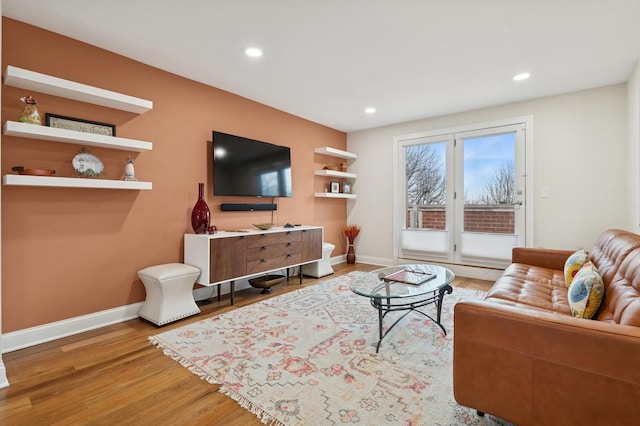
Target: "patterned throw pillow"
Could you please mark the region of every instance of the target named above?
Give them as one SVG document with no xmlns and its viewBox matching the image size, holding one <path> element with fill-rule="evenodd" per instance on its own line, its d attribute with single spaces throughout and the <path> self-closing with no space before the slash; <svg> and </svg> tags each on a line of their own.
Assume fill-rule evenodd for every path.
<svg viewBox="0 0 640 426">
<path fill-rule="evenodd" d="M 573 317 L 589 319 L 595 315 L 604 297 L 604 284 L 600 275 L 591 262 L 586 262 L 573 279 L 568 291 L 568 299 Z"/>
<path fill-rule="evenodd" d="M 565 284 L 569 287 L 574 277 L 583 266 L 588 259 L 588 255 L 584 249 L 580 249 L 569 256 L 565 263 L 564 270 Z"/>
</svg>

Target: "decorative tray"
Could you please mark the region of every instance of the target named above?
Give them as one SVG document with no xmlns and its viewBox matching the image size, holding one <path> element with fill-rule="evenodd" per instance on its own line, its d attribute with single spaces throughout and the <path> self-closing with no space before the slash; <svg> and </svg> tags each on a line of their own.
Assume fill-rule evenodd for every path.
<svg viewBox="0 0 640 426">
<path fill-rule="evenodd" d="M 55 170 L 49 169 L 34 169 L 26 168 L 22 166 L 15 166 L 11 169 L 21 175 L 45 176 L 51 176 L 55 174 Z"/>
<path fill-rule="evenodd" d="M 258 228 L 262 230 L 267 230 L 273 227 L 275 225 L 272 223 L 261 223 L 259 224 L 254 224 L 255 227 Z"/>
</svg>

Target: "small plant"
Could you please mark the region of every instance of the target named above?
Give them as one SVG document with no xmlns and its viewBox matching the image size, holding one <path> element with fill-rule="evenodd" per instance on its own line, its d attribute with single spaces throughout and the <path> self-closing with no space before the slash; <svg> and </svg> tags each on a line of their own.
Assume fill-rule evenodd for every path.
<svg viewBox="0 0 640 426">
<path fill-rule="evenodd" d="M 354 224 L 350 224 L 350 225 L 345 226 L 343 230 L 344 234 L 351 243 L 359 234 L 361 230 L 360 226 Z"/>
</svg>

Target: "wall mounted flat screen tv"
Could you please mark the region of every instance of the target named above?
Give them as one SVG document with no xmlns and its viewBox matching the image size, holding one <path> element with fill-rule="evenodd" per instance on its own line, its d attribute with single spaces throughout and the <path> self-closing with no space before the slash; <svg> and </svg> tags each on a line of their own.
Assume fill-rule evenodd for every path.
<svg viewBox="0 0 640 426">
<path fill-rule="evenodd" d="M 213 131 L 213 159 L 212 163 L 213 173 L 213 193 L 217 196 L 292 197 L 292 185 L 290 148 L 234 135 Z"/>
</svg>

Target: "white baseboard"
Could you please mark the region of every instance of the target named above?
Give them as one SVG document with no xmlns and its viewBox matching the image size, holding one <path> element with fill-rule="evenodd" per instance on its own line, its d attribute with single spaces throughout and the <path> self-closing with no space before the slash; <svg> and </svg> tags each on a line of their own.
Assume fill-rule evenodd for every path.
<svg viewBox="0 0 640 426">
<path fill-rule="evenodd" d="M 17 331 L 2 334 L 2 353 L 6 353 L 54 340 L 76 334 L 132 319 L 137 317 L 143 302 L 133 304 L 124 306 L 55 322 Z"/>
<path fill-rule="evenodd" d="M 373 265 L 379 265 L 382 269 L 382 267 L 393 266 L 394 264 L 393 259 L 373 257 L 372 256 L 356 255 L 356 262 L 361 263 Z"/>
</svg>

